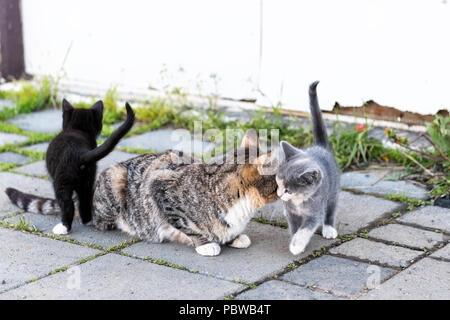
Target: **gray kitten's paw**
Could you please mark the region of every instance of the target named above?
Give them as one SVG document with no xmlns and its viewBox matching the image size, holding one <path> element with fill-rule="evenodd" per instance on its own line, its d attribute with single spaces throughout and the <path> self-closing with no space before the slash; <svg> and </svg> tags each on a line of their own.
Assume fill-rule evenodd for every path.
<svg viewBox="0 0 450 320">
<path fill-rule="evenodd" d="M 249 237 L 247 235 L 243 234 L 241 234 L 233 240 L 234 241 L 230 243 L 229 246 L 235 248 L 247 248 L 251 245 L 251 241 Z"/>
<path fill-rule="evenodd" d="M 219 244 L 212 242 L 214 243 L 209 243 L 199 246 L 195 248 L 197 253 L 204 256 L 216 256 L 220 254 L 221 250 Z"/>
<path fill-rule="evenodd" d="M 53 228 L 52 232 L 57 235 L 64 235 L 68 234 L 68 231 L 66 227 L 61 223 L 59 223 Z"/>
<path fill-rule="evenodd" d="M 338 234 L 335 228 L 331 226 L 327 225 L 324 225 L 322 229 L 322 234 L 324 238 L 329 239 L 334 239 L 336 238 Z"/>
<path fill-rule="evenodd" d="M 290 251 L 293 255 L 297 255 L 305 251 L 307 243 L 300 243 L 293 241 L 291 241 L 289 248 Z"/>
<path fill-rule="evenodd" d="M 297 231 L 293 237 L 290 243 L 289 249 L 290 251 L 293 255 L 297 255 L 305 251 L 306 248 L 310 240 L 313 233 L 312 230 L 307 229 L 304 229 Z"/>
</svg>

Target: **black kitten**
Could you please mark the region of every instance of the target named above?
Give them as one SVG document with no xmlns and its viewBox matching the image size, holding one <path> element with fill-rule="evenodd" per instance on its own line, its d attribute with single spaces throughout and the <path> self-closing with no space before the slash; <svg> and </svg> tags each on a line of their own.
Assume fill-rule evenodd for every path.
<svg viewBox="0 0 450 320">
<path fill-rule="evenodd" d="M 24 210 L 46 214 L 56 211 L 58 205 L 62 213 L 62 222 L 53 228 L 53 234 L 66 234 L 70 231 L 74 215 L 74 203 L 72 196 L 75 190 L 79 200 L 79 211 L 81 219 L 84 224 L 88 223 L 92 217 L 92 203 L 93 191 L 96 173 L 96 162 L 110 153 L 122 137 L 132 128 L 135 118 L 132 108 L 126 102 L 127 119 L 101 146 L 97 147 L 96 139 L 102 131 L 103 101 L 98 101 L 89 109 L 75 109 L 65 98 L 62 105 L 63 109 L 63 130 L 51 141 L 46 154 L 46 161 L 47 169 L 53 181 L 54 190 L 57 203 L 49 199 L 42 199 L 32 195 L 26 194 L 9 187 L 6 192 L 12 202 Z"/>
</svg>

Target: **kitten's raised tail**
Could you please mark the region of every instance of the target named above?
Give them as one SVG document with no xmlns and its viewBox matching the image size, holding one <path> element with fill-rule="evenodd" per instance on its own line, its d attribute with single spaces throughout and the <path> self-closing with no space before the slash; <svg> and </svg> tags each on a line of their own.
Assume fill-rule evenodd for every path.
<svg viewBox="0 0 450 320">
<path fill-rule="evenodd" d="M 24 193 L 16 189 L 12 188 L 6 188 L 5 192 L 13 204 L 25 211 L 29 212 L 42 214 L 47 215 L 56 214 L 60 212 L 60 208 L 55 200 L 36 196 L 31 194 Z"/>
<path fill-rule="evenodd" d="M 315 81 L 310 85 L 309 90 L 310 105 L 310 109 L 312 120 L 313 131 L 314 137 L 314 144 L 328 148 L 329 148 L 329 142 L 325 124 L 322 115 L 318 102 L 317 91 L 316 93 L 316 88 L 319 82 L 320 81 Z"/>
<path fill-rule="evenodd" d="M 96 162 L 108 155 L 114 148 L 123 136 L 125 136 L 132 127 L 134 123 L 135 119 L 135 115 L 130 105 L 126 103 L 127 118 L 125 122 L 116 130 L 111 134 L 105 142 L 96 148 L 87 152 L 81 156 L 81 164 Z"/>
</svg>

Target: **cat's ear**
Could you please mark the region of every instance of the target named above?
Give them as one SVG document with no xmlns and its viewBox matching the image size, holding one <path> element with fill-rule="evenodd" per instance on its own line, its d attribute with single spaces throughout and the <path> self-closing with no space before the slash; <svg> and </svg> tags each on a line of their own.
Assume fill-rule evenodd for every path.
<svg viewBox="0 0 450 320">
<path fill-rule="evenodd" d="M 249 129 L 245 134 L 242 140 L 241 144 L 241 148 L 249 148 L 253 147 L 259 148 L 259 141 L 257 133 L 255 129 Z"/>
<path fill-rule="evenodd" d="M 281 141 L 280 146 L 280 153 L 279 151 L 281 161 L 287 161 L 294 156 L 304 152 L 301 150 L 296 148 L 287 142 L 285 141 Z"/>
<path fill-rule="evenodd" d="M 91 110 L 95 111 L 96 112 L 102 117 L 103 115 L 104 106 L 102 101 L 100 100 L 96 102 L 91 108 Z"/>
<path fill-rule="evenodd" d="M 320 181 L 321 177 L 321 172 L 318 170 L 310 170 L 301 174 L 299 178 L 299 182 L 303 185 L 309 185 L 316 184 Z"/>
<path fill-rule="evenodd" d="M 62 104 L 62 108 L 63 112 L 69 112 L 73 110 L 75 108 L 65 99 L 63 99 Z"/>
</svg>

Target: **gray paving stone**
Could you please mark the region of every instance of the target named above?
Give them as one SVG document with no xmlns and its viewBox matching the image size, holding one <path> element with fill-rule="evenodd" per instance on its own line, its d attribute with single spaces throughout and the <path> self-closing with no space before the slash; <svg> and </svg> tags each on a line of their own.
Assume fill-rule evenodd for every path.
<svg viewBox="0 0 450 320">
<path fill-rule="evenodd" d="M 284 282 L 282 281 L 272 280 L 262 284 L 255 289 L 250 290 L 243 293 L 235 298 L 238 300 L 335 300 L 341 299 L 330 294 L 325 293 L 312 290 L 311 289 L 302 287 Z"/>
<path fill-rule="evenodd" d="M 41 143 L 25 147 L 24 147 L 21 149 L 34 151 L 41 152 L 46 152 L 49 145 L 48 141 L 43 143 Z"/>
<path fill-rule="evenodd" d="M 348 192 L 341 191 L 337 209 L 336 224 L 339 234 L 343 235 L 355 232 L 360 229 L 367 226 L 372 222 L 382 217 L 387 213 L 394 211 L 402 205 L 395 202 L 366 195 L 358 195 Z M 266 205 L 257 212 L 256 217 L 261 217 L 265 219 L 280 222 L 287 222 L 283 214 L 283 206 L 281 200 Z"/>
<path fill-rule="evenodd" d="M 0 110 L 3 110 L 5 108 L 13 108 L 15 105 L 14 101 L 7 99 L 0 99 Z"/>
<path fill-rule="evenodd" d="M 132 255 L 157 259 L 162 259 L 175 264 L 182 265 L 192 270 L 196 270 L 205 274 L 211 274 L 217 277 L 230 280 L 241 280 L 249 282 L 253 282 L 274 274 L 293 261 L 300 259 L 325 246 L 332 244 L 336 240 L 327 240 L 318 235 L 314 235 L 307 248 L 306 252 L 298 256 L 294 256 L 288 251 L 290 236 L 288 230 L 254 222 L 250 222 L 245 233 L 251 238 L 252 244 L 248 249 L 238 249 L 222 246 L 222 251 L 219 256 L 211 257 L 206 257 L 198 255 L 193 248 L 179 244 L 173 243 L 154 244 L 146 242 L 137 243 L 124 250 Z"/>
<path fill-rule="evenodd" d="M 108 156 L 98 162 L 97 167 L 97 176 L 104 170 L 108 168 L 110 165 L 127 160 L 134 157 L 139 156 L 136 154 L 132 154 L 116 150 L 111 152 Z M 13 169 L 16 171 L 29 174 L 36 176 L 48 176 L 45 161 L 39 161 L 23 166 Z"/>
<path fill-rule="evenodd" d="M 154 264 L 144 261 L 115 254 L 108 254 L 79 265 L 80 275 L 80 288 L 67 289 L 67 285 L 69 278 L 72 274 L 68 272 L 61 272 L 0 295 L 0 299 L 48 299 L 52 300 L 69 299 L 85 299 L 89 300 L 114 299 L 131 299 L 135 300 L 146 299 L 187 299 L 192 300 L 223 299 L 223 297 L 243 288 L 243 286 L 230 282 Z"/>
<path fill-rule="evenodd" d="M 399 221 L 425 227 L 434 228 L 439 230 L 443 230 L 450 233 L 450 209 L 434 206 L 426 206 L 409 212 L 398 219 Z"/>
<path fill-rule="evenodd" d="M 0 153 L 0 162 L 11 163 L 22 164 L 30 161 L 30 158 L 27 157 L 13 152 L 3 152 L 5 153 Z"/>
<path fill-rule="evenodd" d="M 412 260 L 420 256 L 423 252 L 409 249 L 397 246 L 392 246 L 377 242 L 366 240 L 368 239 L 356 238 L 330 250 L 330 253 L 342 255 L 370 261 L 370 262 L 383 264 L 395 267 L 406 267 L 410 264 Z"/>
<path fill-rule="evenodd" d="M 41 161 L 38 161 L 22 166 L 13 169 L 15 171 L 39 177 L 44 176 L 49 176 L 46 167 L 45 159 Z"/>
<path fill-rule="evenodd" d="M 286 219 L 283 213 L 283 204 L 281 200 L 276 201 L 268 204 L 259 209 L 255 214 L 255 218 L 262 218 L 271 221 L 282 222 L 286 222 Z"/>
<path fill-rule="evenodd" d="M 112 152 L 108 155 L 108 156 L 104 158 L 97 163 L 97 173 L 99 174 L 110 166 L 117 163 L 118 163 L 140 155 L 136 154 L 132 154 L 116 150 Z"/>
<path fill-rule="evenodd" d="M 440 242 L 444 241 L 443 235 L 439 233 L 428 231 L 423 230 L 407 226 L 396 224 L 389 224 L 375 229 L 369 232 L 369 236 L 374 238 L 383 240 L 390 241 L 401 244 L 420 249 L 424 248 L 431 249 Z"/>
<path fill-rule="evenodd" d="M 120 147 L 128 147 L 149 150 L 153 150 L 157 152 L 162 152 L 169 149 L 178 150 L 189 153 L 193 152 L 196 154 L 208 152 L 214 149 L 216 145 L 205 141 L 203 142 L 197 139 L 193 139 L 191 134 L 184 129 L 185 135 L 181 135 L 175 134 L 176 130 L 162 129 L 158 130 L 150 131 L 140 135 L 124 139 L 117 145 Z"/>
<path fill-rule="evenodd" d="M 24 192 L 29 193 L 40 195 L 47 197 L 53 197 L 54 194 L 52 186 L 50 182 L 42 179 L 29 177 L 17 174 L 10 173 L 6 172 L 0 172 L 0 217 L 16 212 L 20 210 L 16 206 L 12 205 L 9 199 L 4 191 L 8 187 L 12 187 Z"/>
<path fill-rule="evenodd" d="M 15 125 L 24 130 L 32 132 L 53 133 L 60 131 L 62 128 L 62 110 L 50 109 L 52 110 L 45 110 L 22 115 L 17 116 L 14 118 L 7 121 L 7 122 Z"/>
<path fill-rule="evenodd" d="M 434 257 L 438 258 L 442 258 L 450 260 L 450 246 L 448 243 L 447 245 L 433 253 L 431 256 Z"/>
<path fill-rule="evenodd" d="M 8 133 L 0 132 L 0 146 L 2 146 L 8 144 L 14 144 L 24 142 L 28 140 L 28 137 L 26 136 L 10 133 Z"/>
<path fill-rule="evenodd" d="M 1 258 L 0 269 L 0 292 L 7 290 L 22 284 L 31 279 L 44 276 L 56 269 L 76 262 L 82 259 L 96 254 L 100 251 L 89 248 L 68 243 L 4 228 L 0 228 L 0 254 Z"/>
<path fill-rule="evenodd" d="M 409 300 L 450 300 L 450 263 L 427 258 L 425 258 L 416 263 L 409 268 L 401 272 L 390 279 L 377 288 L 371 291 L 367 294 L 361 297 L 361 299 L 373 299 L 378 300 L 382 299 Z"/>
<path fill-rule="evenodd" d="M 71 238 L 84 243 L 98 245 L 106 249 L 120 244 L 125 241 L 130 241 L 136 239 L 118 230 L 101 232 L 89 225 L 83 225 L 77 215 L 73 222 L 71 231 L 66 237 Z M 32 226 L 34 226 L 37 230 L 47 234 L 53 234 L 52 230 L 55 225 L 61 222 L 61 217 L 58 215 L 43 215 L 32 213 L 25 213 L 7 219 L 11 223 L 18 223 L 21 218 Z"/>
<path fill-rule="evenodd" d="M 302 286 L 313 286 L 339 296 L 352 297 L 363 291 L 366 287 L 370 287 L 370 276 L 376 271 L 381 282 L 395 273 L 393 269 L 375 266 L 365 263 L 342 258 L 326 255 L 313 260 L 282 276 L 282 279 L 296 283 Z"/>
<path fill-rule="evenodd" d="M 378 179 L 381 178 L 385 171 L 373 171 L 369 172 L 352 172 L 344 173 L 341 177 L 341 187 L 358 190 L 364 192 L 384 195 L 391 194 L 404 194 L 408 197 L 418 199 L 427 199 L 428 197 L 426 189 L 405 181 L 396 181 L 382 180 L 377 182 Z"/>
</svg>

